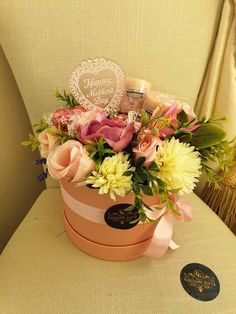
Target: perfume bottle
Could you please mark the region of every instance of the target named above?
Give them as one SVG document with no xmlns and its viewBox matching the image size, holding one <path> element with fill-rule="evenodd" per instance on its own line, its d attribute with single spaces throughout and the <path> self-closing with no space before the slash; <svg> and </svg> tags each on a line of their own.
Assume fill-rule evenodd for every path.
<svg viewBox="0 0 236 314">
<path fill-rule="evenodd" d="M 130 111 L 138 111 L 142 108 L 144 101 L 145 96 L 147 93 L 151 88 L 151 84 L 148 82 L 144 80 L 131 78 L 128 78 L 126 82 L 126 92 L 121 101 L 120 108 L 120 112 L 126 114 Z"/>
</svg>

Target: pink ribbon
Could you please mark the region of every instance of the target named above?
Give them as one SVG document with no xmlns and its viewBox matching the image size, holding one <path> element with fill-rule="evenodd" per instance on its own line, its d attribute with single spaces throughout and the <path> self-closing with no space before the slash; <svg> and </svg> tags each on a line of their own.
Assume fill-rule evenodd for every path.
<svg viewBox="0 0 236 314">
<path fill-rule="evenodd" d="M 180 214 L 179 216 L 175 215 L 165 207 L 166 208 L 151 213 L 155 213 L 151 216 L 154 218 L 160 218 L 154 233 L 151 243 L 143 255 L 158 259 L 164 256 L 169 247 L 174 250 L 180 247 L 172 240 L 174 219 L 181 221 L 189 221 L 192 219 L 191 206 L 187 203 L 185 203 L 178 201 L 175 204 L 175 205 Z M 176 199 L 173 200 L 176 201 Z"/>
</svg>

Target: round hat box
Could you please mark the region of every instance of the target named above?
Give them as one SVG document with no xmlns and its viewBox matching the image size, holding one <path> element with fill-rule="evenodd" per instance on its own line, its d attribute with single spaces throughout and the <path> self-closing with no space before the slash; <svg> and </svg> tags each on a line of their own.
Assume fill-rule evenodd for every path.
<svg viewBox="0 0 236 314">
<path fill-rule="evenodd" d="M 116 201 L 113 201 L 108 194 L 102 195 L 98 195 L 98 189 L 90 188 L 86 186 L 77 186 L 73 183 L 60 182 L 61 189 L 64 205 L 64 223 L 68 236 L 74 244 L 86 253 L 97 258 L 107 260 L 118 261 L 134 259 L 144 254 L 151 242 L 157 223 L 143 223 L 141 222 L 129 223 L 137 220 L 138 215 L 137 210 L 127 211 L 124 209 L 134 203 L 134 193 L 131 192 L 124 197 L 117 197 Z M 148 196 L 144 195 L 144 202 L 150 206 L 156 205 L 158 202 L 157 196 Z"/>
</svg>

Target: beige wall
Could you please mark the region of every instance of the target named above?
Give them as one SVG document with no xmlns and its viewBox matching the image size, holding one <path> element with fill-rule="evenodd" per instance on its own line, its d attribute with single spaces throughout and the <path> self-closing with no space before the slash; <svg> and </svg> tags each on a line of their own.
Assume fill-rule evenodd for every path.
<svg viewBox="0 0 236 314">
<path fill-rule="evenodd" d="M 44 187 L 44 184 L 38 183 L 35 178 L 40 169 L 32 164 L 33 160 L 39 157 L 37 151 L 33 154 L 18 144 L 27 137 L 28 132 L 32 132 L 31 127 L 24 104 L 6 59 L 0 45 L 0 138 L 0 211 L 0 253 L 16 228 L 30 208 L 32 204 Z"/>
<path fill-rule="evenodd" d="M 140 77 L 152 82 L 153 88 L 168 92 L 194 105 L 197 97 L 217 29 L 223 1 L 219 0 L 93 0 L 34 0 L 26 0 L 22 1 L 14 0 L 1 0 L 0 5 L 0 36 L 3 49 L 14 73 L 32 123 L 38 120 L 41 114 L 54 109 L 58 104 L 53 96 L 56 88 L 61 89 L 67 87 L 67 82 L 72 71 L 83 59 L 101 56 L 116 60 L 123 66 L 128 76 Z"/>
</svg>

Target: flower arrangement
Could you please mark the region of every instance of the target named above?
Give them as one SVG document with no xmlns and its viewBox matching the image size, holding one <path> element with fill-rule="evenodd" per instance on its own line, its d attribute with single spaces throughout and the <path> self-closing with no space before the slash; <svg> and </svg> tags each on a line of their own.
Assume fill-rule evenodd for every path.
<svg viewBox="0 0 236 314">
<path fill-rule="evenodd" d="M 137 219 L 143 222 L 153 222 L 156 214 L 164 208 L 177 217 L 182 215 L 179 205 L 179 196 L 186 193 L 192 192 L 201 173 L 205 172 L 210 182 L 217 183 L 220 179 L 208 162 L 217 162 L 224 173 L 232 163 L 233 156 L 232 142 L 225 140 L 226 134 L 220 125 L 224 119 L 204 118 L 198 119 L 189 105 L 177 101 L 167 102 L 164 93 L 162 100 L 156 107 L 152 114 L 148 114 L 144 109 L 132 110 L 124 114 L 114 110 L 110 115 L 104 115 L 102 111 L 96 110 L 86 110 L 76 100 L 73 95 L 66 92 L 62 94 L 57 91 L 55 97 L 66 105 L 49 114 L 44 114 L 40 122 L 34 125 L 36 135 L 30 134 L 27 141 L 21 142 L 25 146 L 29 146 L 33 149 L 40 148 L 42 159 L 36 161 L 36 164 L 45 164 L 45 171 L 37 177 L 41 181 L 49 175 L 54 179 L 88 186 L 97 190 L 98 194 L 107 194 L 114 202 L 117 196 L 122 197 L 129 193 L 134 193 L 134 203 L 125 210 L 130 211 L 136 209 L 139 215 Z M 151 207 L 143 201 L 143 195 L 157 195 L 160 203 Z"/>
</svg>

